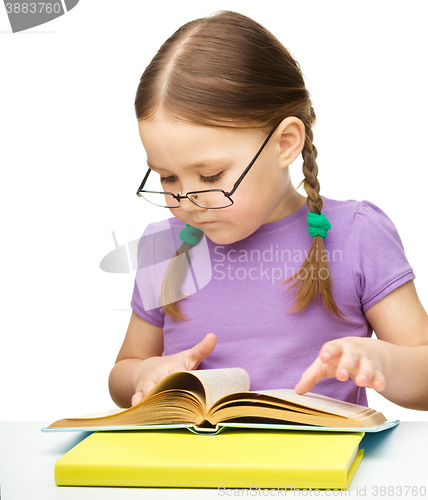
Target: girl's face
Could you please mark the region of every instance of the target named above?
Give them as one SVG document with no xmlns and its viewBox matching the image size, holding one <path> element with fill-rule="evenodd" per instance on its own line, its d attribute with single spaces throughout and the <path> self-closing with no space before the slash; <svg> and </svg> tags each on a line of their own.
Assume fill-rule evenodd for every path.
<svg viewBox="0 0 428 500">
<path fill-rule="evenodd" d="M 259 149 L 268 135 L 269 130 L 255 129 L 236 129 L 208 127 L 182 123 L 169 119 L 158 113 L 155 119 L 148 121 L 139 121 L 139 130 L 141 139 L 147 154 L 147 164 L 153 172 L 149 175 L 163 178 L 161 190 L 184 194 L 191 191 L 219 189 L 229 192 Z M 250 235 L 262 225 L 276 221 L 292 213 L 305 203 L 306 199 L 295 191 L 290 179 L 288 166 L 283 157 L 284 141 L 281 141 L 281 130 L 279 126 L 254 164 L 232 196 L 234 204 L 223 209 L 208 209 L 199 207 L 187 199 L 181 199 L 179 208 L 170 208 L 171 213 L 180 220 L 203 231 L 215 244 L 229 244 L 245 238 Z"/>
</svg>

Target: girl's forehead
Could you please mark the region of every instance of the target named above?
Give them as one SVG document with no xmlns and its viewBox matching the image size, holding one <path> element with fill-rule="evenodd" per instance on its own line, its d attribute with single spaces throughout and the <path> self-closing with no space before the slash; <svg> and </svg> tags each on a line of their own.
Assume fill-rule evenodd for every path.
<svg viewBox="0 0 428 500">
<path fill-rule="evenodd" d="M 198 162 L 198 157 L 205 158 L 225 158 L 239 154 L 244 154 L 249 150 L 258 149 L 260 141 L 264 139 L 264 132 L 259 129 L 244 129 L 220 127 L 212 127 L 180 122 L 156 116 L 154 119 L 139 121 L 138 126 L 141 139 L 148 156 L 152 157 L 151 162 L 156 165 L 155 157 L 169 156 L 173 154 L 187 157 L 193 161 Z"/>
</svg>

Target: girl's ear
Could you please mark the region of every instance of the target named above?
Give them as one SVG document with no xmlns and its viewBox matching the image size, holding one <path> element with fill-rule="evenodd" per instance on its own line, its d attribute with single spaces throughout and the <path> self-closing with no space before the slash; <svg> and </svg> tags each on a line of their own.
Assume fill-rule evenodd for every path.
<svg viewBox="0 0 428 500">
<path fill-rule="evenodd" d="M 295 117 L 286 117 L 279 125 L 275 133 L 277 137 L 281 167 L 288 167 L 298 156 L 302 152 L 305 142 L 305 126 L 299 118 Z"/>
</svg>

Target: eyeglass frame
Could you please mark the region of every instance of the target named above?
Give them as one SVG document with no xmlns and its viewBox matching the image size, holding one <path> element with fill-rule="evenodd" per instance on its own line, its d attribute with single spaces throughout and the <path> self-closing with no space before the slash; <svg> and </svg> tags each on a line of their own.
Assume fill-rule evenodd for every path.
<svg viewBox="0 0 428 500">
<path fill-rule="evenodd" d="M 177 195 L 171 192 L 163 192 L 143 190 L 143 188 L 152 170 L 149 168 L 145 176 L 136 193 L 136 195 L 145 199 L 140 193 L 146 192 L 156 194 L 171 195 L 179 204 L 181 199 L 187 199 L 200 208 L 209 209 L 220 209 L 227 208 L 233 205 L 234 201 L 230 198 L 235 192 L 240 184 L 256 161 L 276 129 L 277 124 L 270 132 L 260 148 L 244 171 L 235 183 L 231 191 L 227 192 L 221 189 L 214 189 L 198 191 L 188 192 L 184 195 Z M 188 196 L 189 195 L 200 193 L 206 193 L 209 192 L 222 192 L 227 199 L 232 203 L 223 207 L 203 207 L 199 205 Z M 180 205 L 175 207 L 161 206 L 163 208 L 180 208 Z"/>
</svg>

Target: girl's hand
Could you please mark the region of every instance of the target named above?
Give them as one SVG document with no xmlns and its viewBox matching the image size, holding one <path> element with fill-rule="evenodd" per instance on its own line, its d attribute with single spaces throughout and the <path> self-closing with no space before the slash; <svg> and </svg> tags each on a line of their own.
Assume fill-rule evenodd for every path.
<svg viewBox="0 0 428 500">
<path fill-rule="evenodd" d="M 303 394 L 309 391 L 320 381 L 324 378 L 336 378 L 340 381 L 346 381 L 351 377 L 358 386 L 372 388 L 381 393 L 385 388 L 385 381 L 380 353 L 378 352 L 376 341 L 370 338 L 344 337 L 344 338 L 328 342 L 324 344 L 317 358 L 312 364 L 303 374 L 295 389 L 298 394 Z"/>
<path fill-rule="evenodd" d="M 215 347 L 217 339 L 215 334 L 211 333 L 206 335 L 202 341 L 191 348 L 173 355 L 152 357 L 141 361 L 139 372 L 137 378 L 135 393 L 132 397 L 131 401 L 132 407 L 136 404 L 162 379 L 169 374 L 180 371 L 192 370 L 196 369 L 203 360 L 212 352 Z"/>
</svg>

